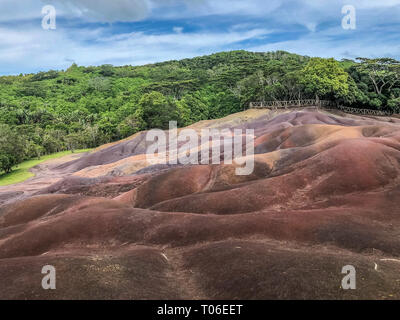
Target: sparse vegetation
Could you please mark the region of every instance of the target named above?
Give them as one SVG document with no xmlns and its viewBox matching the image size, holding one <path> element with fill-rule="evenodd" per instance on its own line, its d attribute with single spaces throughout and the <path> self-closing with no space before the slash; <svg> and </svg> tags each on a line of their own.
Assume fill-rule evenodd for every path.
<svg viewBox="0 0 400 320">
<path fill-rule="evenodd" d="M 41 163 L 45 162 L 45 161 L 62 157 L 68 155 L 72 153 L 71 151 L 65 151 L 59 152 L 54 154 L 46 155 L 38 159 L 28 160 L 21 163 L 15 166 L 11 172 L 0 174 L 0 186 L 5 186 L 20 183 L 34 176 L 34 174 L 28 170 L 34 167 Z M 76 150 L 75 153 L 89 152 L 92 149 L 84 149 L 82 150 Z"/>
</svg>

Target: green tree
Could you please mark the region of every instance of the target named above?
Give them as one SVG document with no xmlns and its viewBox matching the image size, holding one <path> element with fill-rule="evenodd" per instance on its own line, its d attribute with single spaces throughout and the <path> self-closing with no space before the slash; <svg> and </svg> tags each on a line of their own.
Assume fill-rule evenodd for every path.
<svg viewBox="0 0 400 320">
<path fill-rule="evenodd" d="M 82 146 L 82 136 L 79 134 L 75 133 L 71 133 L 63 138 L 66 144 L 68 150 L 72 151 L 73 152 L 78 148 Z"/>
<path fill-rule="evenodd" d="M 114 75 L 114 68 L 113 66 L 109 64 L 105 64 L 105 65 L 100 66 L 100 70 L 99 72 L 102 76 L 106 77 L 110 77 Z"/>
<path fill-rule="evenodd" d="M 26 152 L 27 158 L 31 159 L 32 158 L 36 158 L 40 159 L 41 157 L 45 152 L 45 148 L 42 146 L 37 144 L 30 140 L 28 140 L 26 144 Z"/>
<path fill-rule="evenodd" d="M 122 139 L 123 138 L 124 138 L 132 135 L 136 133 L 141 130 L 143 126 L 143 122 L 137 114 L 132 114 L 125 118 L 117 127 L 117 129 Z"/>
<path fill-rule="evenodd" d="M 6 125 L 0 125 L 0 169 L 7 173 L 11 172 L 13 167 L 23 161 L 26 155 L 25 151 L 26 145 L 26 137 L 18 134 L 16 130 Z"/>
<path fill-rule="evenodd" d="M 209 109 L 205 102 L 203 101 L 199 92 L 196 92 L 192 94 L 187 94 L 179 101 L 177 103 L 181 120 L 182 122 L 181 126 L 186 126 L 199 121 L 203 120 L 207 120 L 209 117 Z"/>
<path fill-rule="evenodd" d="M 167 98 L 159 92 L 152 92 L 144 95 L 140 100 L 138 106 L 138 115 L 145 123 L 147 129 L 151 129 L 155 128 L 162 129 L 168 129 L 170 121 L 180 121 L 180 117 L 178 113 L 178 109 L 175 101 Z"/>
<path fill-rule="evenodd" d="M 389 100 L 388 101 L 388 108 L 395 113 L 399 113 L 400 111 L 400 97 L 396 98 L 393 98 Z"/>
<path fill-rule="evenodd" d="M 46 91 L 44 85 L 40 82 L 23 82 L 19 87 L 19 96 L 23 97 L 24 96 L 29 96 L 45 98 L 46 96 Z"/>
<path fill-rule="evenodd" d="M 49 132 L 50 133 L 46 133 L 43 138 L 43 146 L 47 154 L 55 153 L 61 151 L 63 148 L 61 140 Z"/>
<path fill-rule="evenodd" d="M 302 75 L 301 82 L 305 89 L 305 92 L 311 96 L 317 97 L 325 99 L 336 100 L 351 101 L 353 98 L 350 91 L 350 82 L 351 80 L 347 72 L 340 66 L 339 62 L 333 59 L 312 58 L 304 68 L 302 71 Z"/>
<path fill-rule="evenodd" d="M 88 85 L 90 90 L 101 92 L 109 92 L 111 89 L 111 82 L 109 79 L 102 77 L 97 77 L 89 80 Z"/>
<path fill-rule="evenodd" d="M 394 59 L 388 58 L 379 58 L 375 59 L 361 58 L 357 58 L 360 62 L 357 68 L 362 73 L 366 74 L 372 82 L 375 91 L 378 95 L 382 94 L 384 89 L 388 89 L 390 91 L 395 85 L 400 83 L 400 62 Z"/>
</svg>

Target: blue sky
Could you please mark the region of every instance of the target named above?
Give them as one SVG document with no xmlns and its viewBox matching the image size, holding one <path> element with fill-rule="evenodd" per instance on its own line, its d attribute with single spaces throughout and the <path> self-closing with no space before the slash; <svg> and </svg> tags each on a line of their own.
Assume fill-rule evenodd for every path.
<svg viewBox="0 0 400 320">
<path fill-rule="evenodd" d="M 0 74 L 15 74 L 67 68 L 73 61 L 80 65 L 99 65 L 108 63 L 116 65 L 137 65 L 161 61 L 191 57 L 222 51 L 241 49 L 256 51 L 284 50 L 311 56 L 346 58 L 388 56 L 400 59 L 400 0 L 122 0 L 0 0 Z M 43 30 L 42 25 L 42 8 L 46 5 L 54 5 L 57 17 L 55 30 Z M 342 28 L 342 8 L 346 5 L 353 5 L 356 10 L 356 30 L 346 30 Z"/>
</svg>

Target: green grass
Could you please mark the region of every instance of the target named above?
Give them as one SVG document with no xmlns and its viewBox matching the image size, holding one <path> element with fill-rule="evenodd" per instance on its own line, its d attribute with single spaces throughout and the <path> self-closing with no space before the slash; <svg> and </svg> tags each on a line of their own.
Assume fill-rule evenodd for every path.
<svg viewBox="0 0 400 320">
<path fill-rule="evenodd" d="M 59 158 L 73 153 L 71 151 L 64 151 L 58 153 L 42 156 L 40 160 L 36 159 L 30 160 L 25 161 L 13 168 L 13 172 L 6 174 L 4 173 L 0 175 L 0 186 L 6 186 L 22 182 L 34 176 L 35 175 L 28 170 L 35 166 L 48 160 Z M 76 154 L 90 151 L 92 149 L 85 149 L 81 150 L 76 150 L 73 154 Z"/>
</svg>

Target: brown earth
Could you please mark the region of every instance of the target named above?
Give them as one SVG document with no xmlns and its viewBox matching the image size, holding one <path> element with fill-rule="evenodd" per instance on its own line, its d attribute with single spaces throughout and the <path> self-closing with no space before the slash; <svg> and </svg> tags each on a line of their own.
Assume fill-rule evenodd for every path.
<svg viewBox="0 0 400 320">
<path fill-rule="evenodd" d="M 58 160 L 35 169 L 37 176 L 22 184 L 0 189 L 0 287 L 0 299 L 400 299 L 400 119 L 363 117 L 305 109 L 292 111 L 251 110 L 222 119 L 201 122 L 189 127 L 199 131 L 203 128 L 255 129 L 255 170 L 250 176 L 236 176 L 235 165 L 149 165 L 144 154 L 149 144 L 143 132 L 119 142 L 104 146 L 89 154 Z M 43 265 L 53 265 L 57 272 L 57 290 L 44 290 L 41 286 Z M 342 290 L 342 267 L 353 264 L 357 272 L 357 290 Z"/>
</svg>

